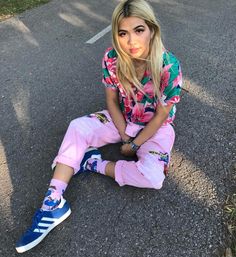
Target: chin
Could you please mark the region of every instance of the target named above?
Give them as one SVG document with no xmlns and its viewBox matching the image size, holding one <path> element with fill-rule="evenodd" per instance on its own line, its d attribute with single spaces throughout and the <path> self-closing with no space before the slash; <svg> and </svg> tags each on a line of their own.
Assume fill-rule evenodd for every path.
<svg viewBox="0 0 236 257">
<path fill-rule="evenodd" d="M 138 54 L 130 54 L 130 57 L 135 59 L 142 58 L 140 54 L 136 53 Z"/>
</svg>

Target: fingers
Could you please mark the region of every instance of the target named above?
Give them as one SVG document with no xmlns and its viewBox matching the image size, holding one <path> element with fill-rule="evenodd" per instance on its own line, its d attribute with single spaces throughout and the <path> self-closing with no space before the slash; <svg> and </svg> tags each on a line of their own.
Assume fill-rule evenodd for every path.
<svg viewBox="0 0 236 257">
<path fill-rule="evenodd" d="M 129 157 L 135 156 L 135 151 L 133 151 L 130 144 L 125 144 L 121 146 L 120 150 L 122 155 Z"/>
</svg>

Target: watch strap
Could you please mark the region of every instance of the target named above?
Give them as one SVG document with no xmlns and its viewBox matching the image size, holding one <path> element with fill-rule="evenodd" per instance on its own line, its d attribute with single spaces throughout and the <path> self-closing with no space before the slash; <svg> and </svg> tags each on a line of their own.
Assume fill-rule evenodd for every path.
<svg viewBox="0 0 236 257">
<path fill-rule="evenodd" d="M 134 151 L 136 151 L 141 147 L 137 145 L 132 141 L 131 143 L 130 141 L 131 147 L 131 149 Z"/>
</svg>

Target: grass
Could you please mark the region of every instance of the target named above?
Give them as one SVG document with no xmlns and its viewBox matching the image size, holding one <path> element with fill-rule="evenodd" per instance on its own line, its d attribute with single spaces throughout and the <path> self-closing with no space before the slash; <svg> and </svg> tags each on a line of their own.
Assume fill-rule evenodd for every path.
<svg viewBox="0 0 236 257">
<path fill-rule="evenodd" d="M 229 218 L 228 227 L 229 232 L 231 236 L 231 246 L 232 256 L 236 256 L 236 193 L 229 197 L 228 198 L 226 202 L 225 208 L 225 212 L 226 212 Z"/>
<path fill-rule="evenodd" d="M 43 4 L 47 3 L 51 0 L 0 0 L 0 21 L 4 20 L 13 16 L 16 14 L 22 13 L 24 11 L 40 5 Z"/>
</svg>

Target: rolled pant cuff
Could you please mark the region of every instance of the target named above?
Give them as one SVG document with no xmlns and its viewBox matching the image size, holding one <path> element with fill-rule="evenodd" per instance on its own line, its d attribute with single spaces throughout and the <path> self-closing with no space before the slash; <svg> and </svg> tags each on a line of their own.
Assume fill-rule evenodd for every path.
<svg viewBox="0 0 236 257">
<path fill-rule="evenodd" d="M 73 162 L 72 160 L 67 158 L 68 157 L 59 156 L 55 158 L 51 166 L 53 170 L 56 167 L 57 163 L 65 164 L 66 165 L 74 169 L 74 175 L 79 171 L 80 167 L 77 163 Z"/>
</svg>

